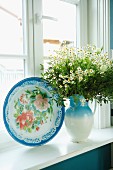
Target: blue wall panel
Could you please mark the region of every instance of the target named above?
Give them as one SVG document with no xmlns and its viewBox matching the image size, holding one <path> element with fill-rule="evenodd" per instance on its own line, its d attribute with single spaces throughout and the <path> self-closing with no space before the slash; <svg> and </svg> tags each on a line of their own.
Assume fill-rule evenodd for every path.
<svg viewBox="0 0 113 170">
<path fill-rule="evenodd" d="M 42 169 L 44 170 L 108 170 L 110 169 L 111 159 L 111 146 L 110 144 L 88 152 L 75 157 L 56 164 L 52 166 Z"/>
</svg>

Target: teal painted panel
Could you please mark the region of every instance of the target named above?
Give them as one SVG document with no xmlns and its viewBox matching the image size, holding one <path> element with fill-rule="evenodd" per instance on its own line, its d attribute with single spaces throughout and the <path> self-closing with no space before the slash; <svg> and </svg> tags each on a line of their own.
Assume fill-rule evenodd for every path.
<svg viewBox="0 0 113 170">
<path fill-rule="evenodd" d="M 110 169 L 111 161 L 111 146 L 110 144 L 99 148 L 85 153 L 70 159 L 64 161 L 60 163 L 54 164 L 56 165 L 50 166 L 49 167 L 42 169 L 45 170 L 108 170 Z"/>
</svg>

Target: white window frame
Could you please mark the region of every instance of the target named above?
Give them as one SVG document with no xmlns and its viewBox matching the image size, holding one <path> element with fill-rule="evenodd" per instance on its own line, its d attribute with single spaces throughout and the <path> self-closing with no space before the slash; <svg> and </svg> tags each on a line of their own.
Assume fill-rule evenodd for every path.
<svg viewBox="0 0 113 170">
<path fill-rule="evenodd" d="M 38 18 L 42 18 L 42 1 L 40 0 L 34 0 L 32 1 L 27 1 L 27 19 L 28 37 L 28 52 L 27 69 L 27 75 L 30 76 L 36 76 L 40 77 L 41 73 L 40 68 L 40 64 L 43 64 L 43 34 L 42 30 L 43 24 Z"/>
<path fill-rule="evenodd" d="M 26 11 L 25 15 L 26 19 L 26 25 L 25 30 L 27 33 L 27 35 L 25 41 L 27 41 L 27 48 L 25 48 L 25 55 L 23 55 L 21 56 L 24 60 L 25 58 L 25 73 L 26 71 L 25 77 L 36 76 L 40 77 L 41 73 L 40 68 L 40 64 L 43 64 L 44 59 L 43 54 L 43 35 L 42 30 L 43 24 L 40 19 L 41 17 L 42 19 L 42 1 L 40 0 L 25 0 L 27 1 L 23 1 L 23 2 L 26 7 Z M 98 45 L 98 41 L 97 39 L 99 32 L 101 32 L 98 25 L 99 23 L 99 5 L 98 7 L 99 0 L 92 0 L 88 1 L 86 0 L 82 0 L 78 1 L 76 0 L 77 4 L 77 30 L 77 47 L 83 46 L 87 44 L 88 43 L 95 43 L 95 45 Z M 94 19 L 98 19 L 96 25 L 96 42 L 95 40 L 91 33 L 91 28 L 89 25 L 89 19 L 91 19 L 87 17 L 90 11 L 88 7 L 88 5 L 89 1 L 92 6 L 92 7 L 89 8 L 93 8 L 94 3 L 96 3 L 97 13 L 95 14 L 94 12 L 93 16 L 97 18 Z M 106 15 L 102 18 L 106 20 L 106 22 L 104 21 L 106 29 L 104 27 L 104 33 L 107 38 L 105 39 L 104 37 L 104 41 L 103 43 L 107 45 L 107 44 L 105 40 L 109 41 L 109 37 L 110 36 L 106 35 L 105 30 L 109 29 L 109 27 L 107 27 L 107 20 L 109 12 L 110 11 L 106 11 Z M 104 124 L 104 126 L 99 126 L 99 122 L 100 124 L 103 120 L 103 119 L 99 117 L 101 114 L 99 111 L 96 117 L 97 124 L 95 124 L 96 129 L 97 128 L 102 128 L 108 126 L 108 125 Z M 18 57 L 20 58 L 20 54 L 19 56 L 15 55 L 16 56 L 11 55 L 7 56 L 4 55 L 4 57 Z M 108 113 L 107 116 L 107 124 L 109 123 L 110 116 Z M 106 114 L 103 116 L 103 112 L 101 117 L 103 117 L 105 122 L 106 116 Z M 7 143 L 8 139 L 6 139 L 6 142 L 9 147 L 9 143 Z M 109 4 L 106 5 L 106 6 L 108 10 Z M 71 0 L 71 2 L 76 2 L 73 0 Z M 108 1 L 104 0 L 102 1 L 108 3 L 106 2 Z M 4 138 L 3 141 L 4 143 Z"/>
</svg>

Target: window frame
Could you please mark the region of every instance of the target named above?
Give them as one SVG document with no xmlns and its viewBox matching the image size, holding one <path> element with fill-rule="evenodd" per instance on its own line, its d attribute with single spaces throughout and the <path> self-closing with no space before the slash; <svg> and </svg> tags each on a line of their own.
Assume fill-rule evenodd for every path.
<svg viewBox="0 0 113 170">
<path fill-rule="evenodd" d="M 42 30 L 40 35 L 39 33 L 42 28 L 43 25 L 42 22 L 37 18 L 42 17 L 42 13 L 41 8 L 42 8 L 42 4 L 41 0 L 30 0 L 32 1 L 27 0 L 25 1 L 23 1 L 23 3 L 25 7 L 26 10 L 25 11 L 24 16 L 26 19 L 25 27 L 24 32 L 26 32 L 26 36 L 24 40 L 25 42 L 26 40 L 27 44 L 25 48 L 25 54 L 23 55 L 4 55 L 4 56 L 4 57 L 13 58 L 11 57 L 17 58 L 17 57 L 21 58 L 25 60 L 25 77 L 37 76 L 40 77 L 41 73 L 40 68 L 40 64 L 43 64 L 44 60 L 43 51 L 43 39 Z M 92 39 L 92 43 L 93 41 L 92 37 L 89 37 L 89 32 L 88 34 L 89 28 L 89 21 L 88 14 L 89 16 L 88 1 L 86 0 L 79 0 L 81 1 L 77 1 L 77 37 L 77 47 L 83 46 L 89 43 L 89 39 Z M 104 119 L 100 119 L 100 117 L 98 116 L 102 113 L 99 113 L 99 115 L 97 114 L 97 119 L 96 121 L 100 121 L 100 122 Z M 101 128 L 97 126 L 99 126 L 99 122 L 94 126 L 97 128 Z M 38 50 L 37 46 L 38 44 L 38 46 L 40 50 Z M 107 119 L 109 119 L 109 115 L 108 114 Z M 2 57 L 3 55 L 1 55 L 0 53 L 0 57 Z M 105 121 L 106 117 L 106 115 L 104 118 Z M 100 16 L 95 16 L 98 17 Z M 98 28 L 97 26 L 96 29 Z M 109 41 L 109 36 L 108 39 Z M 98 0 L 96 2 L 98 1 L 99 2 Z"/>
</svg>

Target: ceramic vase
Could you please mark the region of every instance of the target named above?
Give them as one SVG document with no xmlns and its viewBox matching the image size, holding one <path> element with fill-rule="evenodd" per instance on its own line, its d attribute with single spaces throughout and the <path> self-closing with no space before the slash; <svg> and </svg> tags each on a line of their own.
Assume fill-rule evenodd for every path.
<svg viewBox="0 0 113 170">
<path fill-rule="evenodd" d="M 91 109 L 88 104 L 88 103 L 83 96 L 76 95 L 69 97 L 69 106 L 65 108 L 65 123 L 66 129 L 70 137 L 71 141 L 76 142 L 81 142 L 87 140 L 88 137 L 92 129 L 93 124 L 94 120 L 94 115 Z"/>
</svg>

